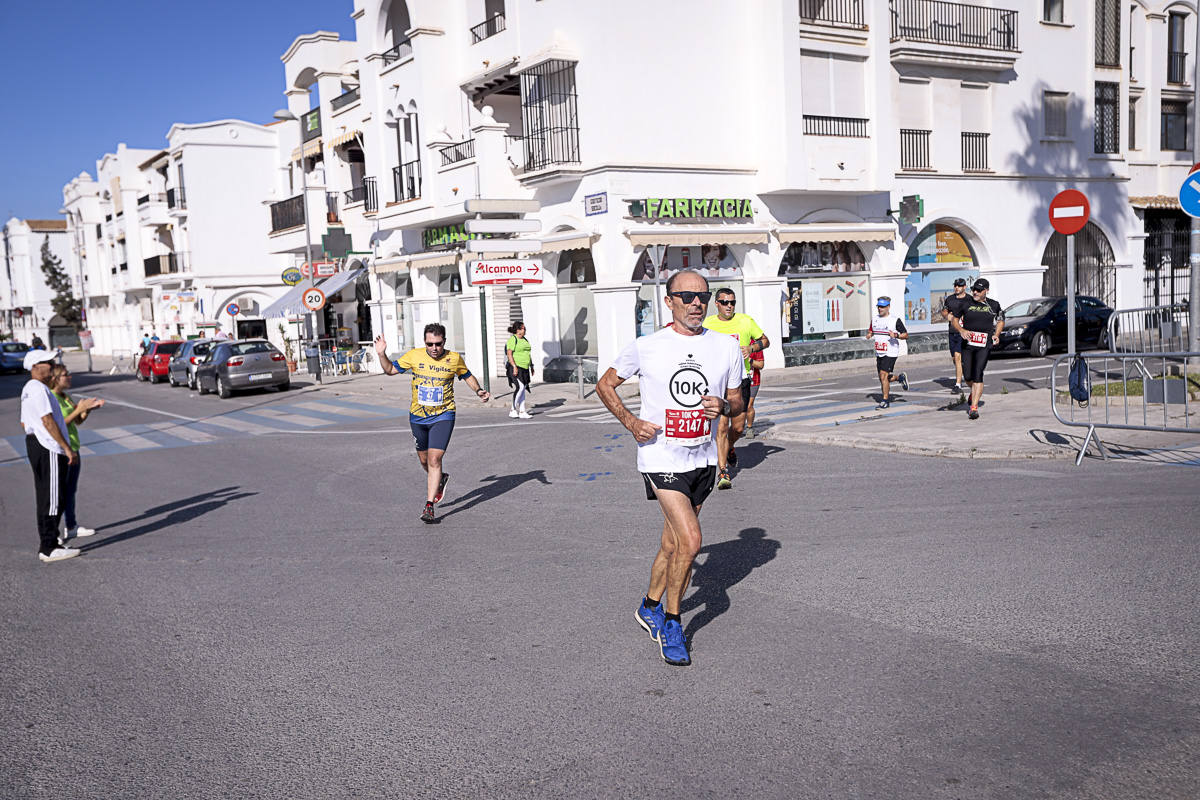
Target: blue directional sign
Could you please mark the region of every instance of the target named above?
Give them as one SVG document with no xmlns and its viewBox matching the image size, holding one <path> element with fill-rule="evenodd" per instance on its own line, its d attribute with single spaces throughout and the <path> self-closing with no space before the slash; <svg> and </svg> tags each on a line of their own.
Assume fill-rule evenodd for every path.
<svg viewBox="0 0 1200 800">
<path fill-rule="evenodd" d="M 1191 217 L 1200 217 L 1200 171 L 1193 171 L 1184 180 L 1179 191 L 1179 200 L 1182 210 Z"/>
</svg>

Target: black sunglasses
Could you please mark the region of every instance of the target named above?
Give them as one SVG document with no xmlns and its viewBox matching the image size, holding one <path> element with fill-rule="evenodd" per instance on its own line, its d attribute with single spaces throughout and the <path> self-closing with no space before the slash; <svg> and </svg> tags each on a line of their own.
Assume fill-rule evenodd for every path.
<svg viewBox="0 0 1200 800">
<path fill-rule="evenodd" d="M 691 291 L 668 292 L 670 296 L 678 298 L 684 305 L 689 305 L 698 298 L 702 304 L 707 305 L 712 298 L 713 292 L 709 291 L 701 291 L 699 292 Z"/>
<path fill-rule="evenodd" d="M 736 306 L 736 300 L 727 300 L 723 301 L 719 299 L 715 301 L 718 305 L 727 306 Z"/>
<path fill-rule="evenodd" d="M 432 342 L 426 341 L 425 344 L 428 347 L 443 347 L 445 343 L 443 339 L 442 341 Z"/>
</svg>

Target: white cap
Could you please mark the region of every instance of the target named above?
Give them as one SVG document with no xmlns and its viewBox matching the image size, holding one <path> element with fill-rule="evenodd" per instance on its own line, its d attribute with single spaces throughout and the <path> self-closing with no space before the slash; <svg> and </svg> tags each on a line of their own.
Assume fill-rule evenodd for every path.
<svg viewBox="0 0 1200 800">
<path fill-rule="evenodd" d="M 26 352 L 23 362 L 24 368 L 27 371 L 31 370 L 37 364 L 54 360 L 57 356 L 57 353 L 41 349 L 34 349 Z"/>
</svg>

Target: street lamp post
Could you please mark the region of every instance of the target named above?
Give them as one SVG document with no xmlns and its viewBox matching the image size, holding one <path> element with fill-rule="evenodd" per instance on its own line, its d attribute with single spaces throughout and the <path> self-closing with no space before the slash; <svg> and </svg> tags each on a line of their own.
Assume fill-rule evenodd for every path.
<svg viewBox="0 0 1200 800">
<path fill-rule="evenodd" d="M 300 163 L 302 182 L 302 202 L 305 230 L 305 258 L 310 268 L 310 288 L 315 287 L 315 275 L 313 271 L 313 261 L 311 246 L 311 230 L 308 210 L 307 175 L 305 163 L 303 134 L 301 132 L 300 151 Z M 275 119 L 283 121 L 295 121 L 299 122 L 299 118 L 287 109 L 279 109 L 272 115 Z M 309 311 L 309 318 L 313 339 L 320 348 L 317 328 L 316 312 Z M 315 377 L 317 381 L 321 383 L 320 366 Z"/>
</svg>

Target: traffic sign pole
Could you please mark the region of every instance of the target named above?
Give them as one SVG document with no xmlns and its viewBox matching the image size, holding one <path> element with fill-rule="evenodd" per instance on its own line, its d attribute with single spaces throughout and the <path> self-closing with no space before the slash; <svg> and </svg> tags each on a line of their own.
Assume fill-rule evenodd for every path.
<svg viewBox="0 0 1200 800">
<path fill-rule="evenodd" d="M 1068 327 L 1068 339 L 1067 344 L 1068 354 L 1073 357 L 1076 353 L 1076 316 L 1075 311 L 1076 299 L 1076 287 L 1075 234 L 1066 236 L 1067 299 Z"/>
<path fill-rule="evenodd" d="M 1090 216 L 1090 206 L 1085 195 L 1076 190 L 1068 189 L 1056 195 L 1051 202 L 1049 208 L 1049 216 L 1052 227 L 1066 238 L 1066 273 L 1068 332 L 1067 351 L 1073 357 L 1076 353 L 1076 276 L 1075 235 L 1085 227 Z"/>
</svg>

